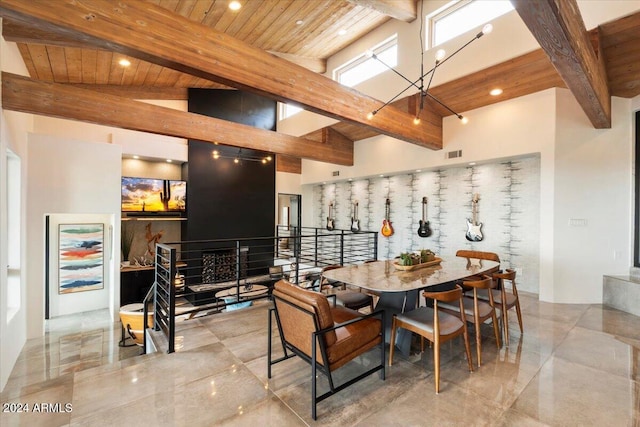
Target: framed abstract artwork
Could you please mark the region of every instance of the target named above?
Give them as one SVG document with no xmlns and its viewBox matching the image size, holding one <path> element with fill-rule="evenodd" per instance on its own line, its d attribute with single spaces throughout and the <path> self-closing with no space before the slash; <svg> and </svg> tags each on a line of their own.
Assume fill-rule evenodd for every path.
<svg viewBox="0 0 640 427">
<path fill-rule="evenodd" d="M 98 223 L 85 223 L 83 224 L 59 224 L 59 237 L 58 241 L 59 251 L 59 286 L 58 293 L 63 294 L 94 290 L 104 289 L 104 224 Z"/>
</svg>

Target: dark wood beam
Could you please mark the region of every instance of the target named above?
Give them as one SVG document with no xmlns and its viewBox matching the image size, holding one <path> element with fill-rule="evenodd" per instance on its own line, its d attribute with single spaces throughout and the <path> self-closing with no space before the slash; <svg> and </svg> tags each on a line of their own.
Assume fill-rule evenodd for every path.
<svg viewBox="0 0 640 427">
<path fill-rule="evenodd" d="M 72 0 L 43 1 L 1 0 L 0 5 L 0 16 L 18 21 L 41 30 L 71 35 L 100 48 L 121 53 L 196 76 L 263 95 L 281 101 L 294 101 L 308 110 L 333 118 L 369 127 L 381 133 L 421 146 L 433 149 L 442 149 L 442 143 L 431 140 L 428 122 L 417 126 L 411 125 L 412 116 L 391 106 L 383 107 L 372 120 L 367 119 L 368 113 L 381 108 L 382 102 L 339 84 L 330 79 L 242 42 L 206 26 L 178 15 L 152 3 L 133 0 L 85 0 L 80 2 Z"/>
<path fill-rule="evenodd" d="M 80 121 L 121 128 L 246 148 L 350 166 L 353 165 L 353 142 L 333 140 L 331 144 L 319 143 L 309 140 L 197 114 L 171 109 L 108 94 L 77 88 L 73 86 L 39 81 L 8 73 L 2 73 L 2 109 Z"/>
<path fill-rule="evenodd" d="M 413 22 L 417 17 L 417 0 L 348 0 L 349 2 L 372 9 L 398 20 L 406 22 Z"/>
<path fill-rule="evenodd" d="M 611 101 L 603 58 L 595 52 L 584 24 L 576 0 L 511 0 L 522 19 L 548 56 L 556 69 L 594 126 L 599 129 L 611 127 Z"/>
</svg>

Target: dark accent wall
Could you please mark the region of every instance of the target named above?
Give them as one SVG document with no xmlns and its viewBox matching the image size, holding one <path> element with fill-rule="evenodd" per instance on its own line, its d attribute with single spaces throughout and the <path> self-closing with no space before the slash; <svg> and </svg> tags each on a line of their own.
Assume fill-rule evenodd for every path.
<svg viewBox="0 0 640 427">
<path fill-rule="evenodd" d="M 188 140 L 188 168 L 183 168 L 184 178 L 188 181 L 187 190 L 187 220 L 183 224 L 183 240 L 202 240 L 232 238 L 267 237 L 274 235 L 275 219 L 275 161 L 265 164 L 260 162 L 245 160 L 236 165 L 231 158 L 212 159 L 212 150 L 218 150 L 221 155 L 236 156 L 240 150 L 236 147 L 225 146 L 194 140 Z M 232 90 L 189 89 L 189 112 L 205 115 L 270 130 L 275 130 L 276 122 L 276 102 L 253 94 Z M 241 155 L 261 157 L 270 154 L 254 150 L 242 149 Z M 268 264 L 273 261 L 264 259 L 260 263 Z M 243 137 L 240 133 L 237 138 L 240 144 Z"/>
</svg>

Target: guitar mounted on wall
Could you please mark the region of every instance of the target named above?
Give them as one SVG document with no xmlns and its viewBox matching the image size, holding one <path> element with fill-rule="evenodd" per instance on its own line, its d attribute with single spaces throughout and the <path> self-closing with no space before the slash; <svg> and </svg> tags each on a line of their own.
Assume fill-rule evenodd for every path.
<svg viewBox="0 0 640 427">
<path fill-rule="evenodd" d="M 390 205 L 390 201 L 387 197 L 386 201 L 385 212 L 385 216 L 381 230 L 381 234 L 385 237 L 390 237 L 394 232 L 391 222 L 389 218 Z"/>
<path fill-rule="evenodd" d="M 326 229 L 332 232 L 335 228 L 335 221 L 333 215 L 333 203 L 332 201 L 329 205 L 329 213 L 327 219 Z"/>
<path fill-rule="evenodd" d="M 430 222 L 426 220 L 427 201 L 428 203 L 427 197 L 423 197 L 422 202 L 422 218 L 419 222 L 419 227 L 417 232 L 420 237 L 428 237 L 432 235 L 432 230 L 430 227 Z"/>
<path fill-rule="evenodd" d="M 477 223 L 477 206 L 479 199 L 479 193 L 474 193 L 472 201 L 472 220 L 467 219 L 467 231 L 465 236 L 467 240 L 472 241 L 483 241 L 483 236 L 481 231 L 482 223 Z"/>
<path fill-rule="evenodd" d="M 354 232 L 359 232 L 360 230 L 360 221 L 358 218 L 358 202 L 356 201 L 353 205 L 353 215 L 351 219 L 351 231 Z"/>
</svg>

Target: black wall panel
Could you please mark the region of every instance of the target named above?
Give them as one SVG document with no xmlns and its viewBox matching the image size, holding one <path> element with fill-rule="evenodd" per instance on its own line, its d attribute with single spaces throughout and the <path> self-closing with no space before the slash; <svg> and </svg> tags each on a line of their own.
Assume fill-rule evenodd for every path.
<svg viewBox="0 0 640 427">
<path fill-rule="evenodd" d="M 183 240 L 201 240 L 231 238 L 264 237 L 274 236 L 275 218 L 275 160 L 265 164 L 256 161 L 242 160 L 239 165 L 234 163 L 232 158 L 213 159 L 212 154 L 213 150 L 217 150 L 223 155 L 236 156 L 240 150 L 235 147 L 225 146 L 189 139 L 188 152 L 188 169 L 183 170 L 188 181 L 187 190 L 187 220 L 183 225 Z M 189 92 L 189 111 L 196 113 L 266 129 L 275 130 L 276 122 L 276 102 L 253 94 L 231 90 L 192 89 Z M 241 149 L 242 156 L 254 156 L 259 157 L 271 154 L 253 150 Z M 272 258 L 267 260 L 262 253 L 260 264 L 265 263 L 265 267 L 272 262 Z"/>
</svg>

